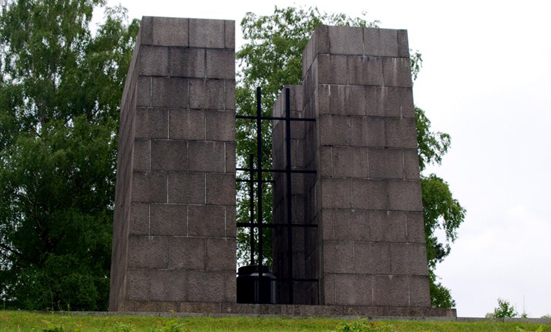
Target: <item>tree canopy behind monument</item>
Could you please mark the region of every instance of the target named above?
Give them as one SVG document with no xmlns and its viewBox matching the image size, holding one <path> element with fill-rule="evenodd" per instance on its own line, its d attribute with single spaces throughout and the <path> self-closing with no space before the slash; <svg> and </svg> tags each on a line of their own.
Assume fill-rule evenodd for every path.
<svg viewBox="0 0 551 332">
<path fill-rule="evenodd" d="M 236 94 L 237 109 L 240 115 L 253 115 L 255 111 L 255 87 L 260 86 L 263 92 L 263 114 L 268 116 L 276 99 L 284 85 L 300 84 L 302 77 L 302 52 L 316 27 L 322 25 L 338 25 L 368 27 L 377 27 L 379 21 L 369 22 L 363 17 L 352 18 L 342 14 L 329 14 L 320 12 L 317 8 L 275 8 L 273 15 L 259 16 L 249 12 L 241 23 L 246 43 L 237 53 L 240 69 Z M 437 263 L 442 261 L 450 252 L 450 244 L 457 238 L 457 230 L 465 216 L 465 211 L 451 193 L 448 184 L 434 174 L 426 175 L 421 174 L 421 179 L 423 198 L 427 252 L 431 285 L 431 300 L 434 307 L 451 308 L 454 304 L 450 292 L 436 280 L 435 269 Z M 421 108 L 416 108 L 418 148 L 421 172 L 430 164 L 440 164 L 443 156 L 450 148 L 450 138 L 448 134 L 431 131 L 429 120 Z M 255 131 L 251 121 L 237 121 L 237 146 L 238 160 L 242 167 L 249 167 L 245 163 L 249 154 L 255 154 Z M 247 234 L 242 231 L 238 235 L 238 252 L 240 260 L 248 260 Z M 247 199 L 243 199 L 238 202 L 238 221 L 247 222 L 249 208 Z M 416 52 L 411 55 L 412 79 L 416 78 L 421 66 L 421 54 Z M 265 186 L 266 194 L 263 220 L 271 220 L 271 211 L 270 186 Z M 265 164 L 262 168 L 270 168 L 271 140 L 266 136 L 263 147 Z M 442 227 L 446 235 L 444 243 L 436 236 L 435 231 Z M 270 252 L 271 235 L 267 232 L 264 251 Z M 270 123 L 265 122 L 263 132 L 267 133 Z M 237 187 L 244 191 L 245 187 Z"/>
<path fill-rule="evenodd" d="M 106 310 L 109 286 L 116 152 L 116 136 L 121 95 L 138 26 L 137 22 L 128 25 L 123 9 L 108 9 L 104 21 L 93 35 L 89 29 L 94 7 L 104 4 L 103 0 L 77 0 L 55 1 L 25 0 L 4 2 L 0 18 L 0 136 L 0 296 L 9 307 L 30 309 L 71 310 Z"/>
</svg>

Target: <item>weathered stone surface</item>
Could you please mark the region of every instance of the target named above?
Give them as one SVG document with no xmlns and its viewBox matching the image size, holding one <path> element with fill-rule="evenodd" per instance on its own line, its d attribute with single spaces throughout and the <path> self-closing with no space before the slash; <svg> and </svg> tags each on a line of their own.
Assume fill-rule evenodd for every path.
<svg viewBox="0 0 551 332">
<path fill-rule="evenodd" d="M 236 289 L 235 272 L 233 271 L 229 272 L 207 271 L 188 271 L 188 277 L 189 283 L 188 288 L 189 292 L 188 301 L 193 302 L 235 302 L 236 295 L 235 294 Z"/>
<path fill-rule="evenodd" d="M 160 109 L 140 108 L 136 110 L 135 138 L 168 138 L 168 111 Z"/>
<path fill-rule="evenodd" d="M 395 178 L 397 179 L 404 178 L 404 160 L 402 150 L 382 149 L 369 149 L 367 152 L 367 157 L 369 165 L 369 178 L 382 179 Z"/>
<path fill-rule="evenodd" d="M 329 53 L 334 54 L 340 54 L 361 55 L 364 53 L 363 46 L 363 28 L 357 27 L 340 27 L 332 26 L 328 28 L 329 42 Z"/>
<path fill-rule="evenodd" d="M 151 168 L 154 170 L 179 171 L 184 171 L 189 169 L 188 164 L 188 142 L 180 140 L 151 140 Z M 190 156 L 194 158 L 194 155 Z"/>
<path fill-rule="evenodd" d="M 406 148 L 415 149 L 417 148 L 416 133 L 416 124 L 414 118 L 404 118 L 400 119 L 390 118 L 385 118 L 386 140 L 386 146 L 396 148 Z"/>
<path fill-rule="evenodd" d="M 340 55 L 331 55 L 321 54 L 317 56 L 318 84 L 347 84 L 347 57 Z"/>
<path fill-rule="evenodd" d="M 192 47 L 215 48 L 224 48 L 226 36 L 225 31 L 225 21 L 219 20 L 191 19 L 189 19 L 189 26 L 190 30 L 189 41 L 189 46 Z"/>
<path fill-rule="evenodd" d="M 206 140 L 222 141 L 226 141 L 231 142 L 235 141 L 235 115 L 233 111 L 221 111 L 216 112 L 205 112 L 205 118 Z"/>
<path fill-rule="evenodd" d="M 188 38 L 189 30 L 188 26 L 189 24 L 188 19 L 160 17 L 152 17 L 152 25 L 151 29 L 152 39 L 151 43 L 154 45 L 165 46 L 188 46 Z"/>
<path fill-rule="evenodd" d="M 150 147 L 151 141 L 149 140 L 141 140 L 137 139 L 134 143 L 133 160 L 133 166 L 134 170 L 151 170 L 151 145 Z"/>
<path fill-rule="evenodd" d="M 206 174 L 206 204 L 210 204 L 232 206 L 236 206 L 236 201 L 235 197 L 236 193 L 236 189 L 235 174 Z"/>
<path fill-rule="evenodd" d="M 390 248 L 391 256 L 392 274 L 413 275 L 428 275 L 428 272 L 426 260 L 426 246 L 422 243 L 392 243 Z"/>
<path fill-rule="evenodd" d="M 169 71 L 168 60 L 168 56 L 169 52 L 167 47 L 162 47 L 142 46 L 141 50 L 139 55 L 140 57 L 138 66 L 140 75 L 155 76 L 164 76 L 168 75 Z"/>
<path fill-rule="evenodd" d="M 365 53 L 368 55 L 396 57 L 399 56 L 398 34 L 398 30 L 389 29 L 371 28 L 365 28 L 364 31 Z"/>
<path fill-rule="evenodd" d="M 169 115 L 169 136 L 171 139 L 194 140 L 203 140 L 206 138 L 205 127 L 205 112 L 198 110 L 170 110 Z"/>
<path fill-rule="evenodd" d="M 130 235 L 128 245 L 129 245 L 128 268 L 147 268 L 149 269 L 162 268 L 167 268 L 167 237 L 149 236 L 144 236 Z"/>
<path fill-rule="evenodd" d="M 206 73 L 207 78 L 224 79 L 235 80 L 235 51 L 232 49 L 207 49 L 206 54 Z"/>
<path fill-rule="evenodd" d="M 409 58 L 394 58 L 384 57 L 383 60 L 383 67 L 384 85 L 387 86 L 408 87 L 412 87 L 412 84 L 410 70 L 410 62 Z"/>
<path fill-rule="evenodd" d="M 356 242 L 354 245 L 354 267 L 353 272 L 363 274 L 388 274 L 391 272 L 390 251 L 390 244 L 386 242 Z"/>
<path fill-rule="evenodd" d="M 407 215 L 407 242 L 412 242 L 425 243 L 425 238 L 424 221 L 422 212 L 409 212 Z"/>
<path fill-rule="evenodd" d="M 356 178 L 367 177 L 368 173 L 368 164 L 367 149 L 360 147 L 334 147 L 330 150 L 332 151 L 332 173 L 333 177 L 339 177 Z"/>
<path fill-rule="evenodd" d="M 174 77 L 203 78 L 206 76 L 205 54 L 205 49 L 197 48 L 175 48 L 170 48 L 170 75 Z"/>
<path fill-rule="evenodd" d="M 202 173 L 189 173 L 171 172 L 168 176 L 168 202 L 171 203 L 198 204 L 204 204 L 206 199 L 205 192 L 205 175 Z"/>
<path fill-rule="evenodd" d="M 198 80 L 194 79 L 189 82 L 190 100 L 190 107 L 194 109 L 200 109 L 223 110 L 225 109 L 226 98 L 224 81 L 220 80 Z"/>
<path fill-rule="evenodd" d="M 384 84 L 383 75 L 383 63 L 382 58 L 378 57 L 358 56 L 349 56 L 347 63 L 347 80 L 348 84 L 365 85 L 372 85 L 379 86 Z"/>
<path fill-rule="evenodd" d="M 153 235 L 176 236 L 187 236 L 187 211 L 188 207 L 184 205 L 166 204 L 150 204 L 150 234 Z"/>
<path fill-rule="evenodd" d="M 150 301 L 163 301 L 174 302 L 187 300 L 188 291 L 187 278 L 187 271 L 171 270 L 155 270 L 150 272 Z"/>
<path fill-rule="evenodd" d="M 189 164 L 189 171 L 215 172 L 224 172 L 225 168 L 225 147 L 223 142 L 215 141 L 188 141 Z"/>
<path fill-rule="evenodd" d="M 206 262 L 206 241 L 204 238 L 188 237 L 180 237 L 177 236 L 169 238 L 168 247 L 168 269 L 205 270 Z"/>
<path fill-rule="evenodd" d="M 235 239 L 216 239 L 212 238 L 206 240 L 207 245 L 206 246 L 207 257 L 206 264 L 206 270 L 211 271 L 218 271 L 222 270 L 227 271 L 235 271 L 236 242 Z"/>
<path fill-rule="evenodd" d="M 408 276 L 384 275 L 381 276 L 373 276 L 373 305 L 380 306 L 387 306 L 391 307 L 396 306 L 409 306 Z"/>
<path fill-rule="evenodd" d="M 226 231 L 226 215 L 224 207 L 215 205 L 190 205 L 188 209 L 188 232 L 189 236 L 212 237 L 225 237 Z"/>
<path fill-rule="evenodd" d="M 133 203 L 131 207 L 130 224 L 129 233 L 137 235 L 149 235 L 149 204 Z"/>
<path fill-rule="evenodd" d="M 402 181 L 394 180 L 388 182 L 388 195 L 390 204 L 389 208 L 392 210 L 413 211 L 422 211 L 422 196 L 420 182 L 418 181 Z"/>
<path fill-rule="evenodd" d="M 348 241 L 325 241 L 323 251 L 324 263 L 323 261 L 324 269 L 324 273 L 352 273 L 354 270 L 354 263 L 353 254 L 354 256 L 353 244 Z"/>
<path fill-rule="evenodd" d="M 393 211 L 370 211 L 368 225 L 372 241 L 393 243 L 396 242 L 406 242 L 407 236 L 407 214 L 403 212 Z"/>
<path fill-rule="evenodd" d="M 430 304 L 430 299 L 429 282 L 428 278 L 424 276 L 410 276 L 410 306 L 430 308 L 431 302 Z"/>
<path fill-rule="evenodd" d="M 151 104 L 153 107 L 176 108 L 187 108 L 189 104 L 188 86 L 189 82 L 187 79 L 179 78 L 153 77 L 151 79 Z"/>
<path fill-rule="evenodd" d="M 149 299 L 149 283 L 150 277 L 148 271 L 143 269 L 129 269 L 127 272 L 127 297 L 129 300 L 146 301 Z"/>
<path fill-rule="evenodd" d="M 167 201 L 167 195 L 166 172 L 133 171 L 132 202 L 139 202 L 164 203 Z"/>
</svg>

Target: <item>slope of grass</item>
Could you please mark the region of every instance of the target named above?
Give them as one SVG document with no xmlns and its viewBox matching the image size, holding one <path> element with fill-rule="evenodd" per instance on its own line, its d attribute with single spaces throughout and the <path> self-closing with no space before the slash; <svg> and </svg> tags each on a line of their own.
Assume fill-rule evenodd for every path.
<svg viewBox="0 0 551 332">
<path fill-rule="evenodd" d="M 551 324 L 544 324 L 489 322 L 414 321 L 398 321 L 370 322 L 363 320 L 350 321 L 330 318 L 320 318 L 230 317 L 217 318 L 213 317 L 170 317 L 138 316 L 98 316 L 47 314 L 12 311 L 0 311 L 0 332 L 9 331 L 42 331 L 51 332 L 86 331 L 109 331 L 132 332 L 150 331 L 171 332 L 198 331 L 298 331 L 302 332 L 310 331 L 427 331 L 463 331 L 467 332 L 490 331 L 499 331 L 522 332 L 526 331 L 551 332 Z"/>
</svg>

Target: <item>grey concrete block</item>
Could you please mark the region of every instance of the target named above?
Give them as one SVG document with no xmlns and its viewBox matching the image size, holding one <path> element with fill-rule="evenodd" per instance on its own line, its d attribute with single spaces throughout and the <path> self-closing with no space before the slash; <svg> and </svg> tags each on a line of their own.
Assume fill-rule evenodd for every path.
<svg viewBox="0 0 551 332">
<path fill-rule="evenodd" d="M 382 181 L 361 179 L 356 179 L 351 181 L 352 193 L 351 197 L 352 207 L 363 209 L 387 209 L 389 205 L 389 198 L 387 192 L 387 185 L 386 181 Z"/>
<path fill-rule="evenodd" d="M 168 244 L 168 268 L 171 269 L 194 270 L 205 270 L 206 262 L 206 241 L 204 238 L 184 237 L 170 237 Z"/>
<path fill-rule="evenodd" d="M 126 272 L 127 277 L 126 290 L 126 297 L 128 300 L 145 301 L 149 300 L 149 282 L 150 278 L 148 270 L 140 269 L 128 269 Z"/>
<path fill-rule="evenodd" d="M 167 204 L 150 204 L 150 234 L 153 235 L 178 236 L 187 236 L 187 206 L 183 205 Z"/>
<path fill-rule="evenodd" d="M 132 202 L 139 202 L 164 203 L 167 201 L 167 195 L 166 172 L 133 171 L 132 186 Z"/>
<path fill-rule="evenodd" d="M 187 108 L 189 104 L 188 83 L 188 79 L 178 78 L 152 77 L 152 84 L 151 92 L 152 100 L 152 106 L 156 107 L 173 108 Z"/>
<path fill-rule="evenodd" d="M 187 275 L 186 271 L 172 270 L 159 270 L 150 272 L 151 277 L 150 282 L 150 301 L 162 301 L 171 302 L 186 301 L 188 292 L 187 281 Z"/>
<path fill-rule="evenodd" d="M 224 206 L 208 205 L 190 205 L 188 212 L 188 232 L 189 236 L 214 237 L 219 237 L 221 238 L 225 236 L 226 224 L 226 215 Z"/>
<path fill-rule="evenodd" d="M 226 174 L 206 174 L 206 204 L 213 204 L 231 206 L 236 206 L 236 185 L 235 174 L 231 173 Z"/>
<path fill-rule="evenodd" d="M 368 86 L 366 93 L 367 115 L 372 116 L 384 116 L 406 118 L 411 118 L 415 117 L 413 102 L 413 97 L 411 88 L 392 87 L 374 86 Z"/>
<path fill-rule="evenodd" d="M 235 78 L 235 51 L 232 49 L 206 49 L 206 68 L 207 78 L 225 79 L 234 80 Z"/>
<path fill-rule="evenodd" d="M 136 41 L 137 46 L 138 45 L 149 45 L 153 44 L 153 17 L 147 16 L 143 16 L 141 21 L 140 24 L 138 37 Z"/>
<path fill-rule="evenodd" d="M 414 118 L 405 118 L 401 119 L 389 118 L 385 118 L 386 140 L 386 146 L 396 148 L 404 148 L 417 149 L 417 136 L 416 123 Z"/>
<path fill-rule="evenodd" d="M 423 208 L 422 203 L 422 196 L 420 182 L 418 181 L 410 181 L 390 180 L 388 183 L 388 195 L 390 204 L 389 208 L 392 210 L 413 211 L 422 211 Z"/>
<path fill-rule="evenodd" d="M 154 109 L 139 108 L 136 110 L 135 131 L 135 138 L 168 138 L 168 111 L 164 110 Z"/>
<path fill-rule="evenodd" d="M 151 140 L 151 168 L 154 170 L 181 171 L 188 170 L 188 142 L 181 140 Z"/>
<path fill-rule="evenodd" d="M 225 149 L 224 142 L 214 141 L 189 141 L 188 143 L 189 171 L 214 172 L 225 172 Z"/>
<path fill-rule="evenodd" d="M 324 84 L 318 86 L 318 106 L 319 114 L 351 115 L 365 115 L 366 111 L 365 88 L 356 86 L 334 85 Z"/>
<path fill-rule="evenodd" d="M 354 244 L 350 241 L 324 241 L 323 246 L 323 267 L 324 273 L 354 273 Z"/>
<path fill-rule="evenodd" d="M 427 259 L 426 252 L 426 247 L 424 243 L 393 243 L 390 245 L 392 274 L 411 275 L 428 275 Z"/>
<path fill-rule="evenodd" d="M 235 283 L 236 285 L 235 271 L 230 272 L 206 271 L 189 271 L 188 273 L 189 287 L 188 285 L 189 293 L 188 301 L 192 302 L 235 302 Z"/>
<path fill-rule="evenodd" d="M 410 56 L 409 52 L 408 35 L 407 30 L 397 30 L 398 46 L 398 56 L 401 57 L 409 58 Z"/>
<path fill-rule="evenodd" d="M 335 287 L 336 299 L 335 304 L 340 305 L 367 306 L 372 304 L 372 276 L 368 275 L 354 274 L 335 275 Z"/>
<path fill-rule="evenodd" d="M 407 215 L 407 242 L 425 243 L 425 239 L 424 220 L 422 212 L 409 212 Z"/>
<path fill-rule="evenodd" d="M 225 110 L 226 96 L 225 92 L 224 81 L 220 80 L 190 80 L 190 108 L 197 109 Z"/>
<path fill-rule="evenodd" d="M 367 242 L 356 242 L 354 246 L 354 264 L 356 273 L 371 274 L 387 274 L 391 272 L 390 255 L 390 244 L 383 242 L 377 242 L 373 243 Z"/>
<path fill-rule="evenodd" d="M 189 37 L 189 46 L 192 47 L 217 48 L 225 48 L 225 21 L 219 20 L 193 19 L 189 19 L 190 36 Z"/>
<path fill-rule="evenodd" d="M 156 17 L 152 17 L 152 42 L 154 45 L 165 46 L 179 46 L 188 47 L 188 37 L 189 31 L 188 24 L 188 19 L 178 18 Z"/>
<path fill-rule="evenodd" d="M 214 112 L 205 112 L 206 138 L 207 140 L 222 141 L 227 141 L 231 142 L 235 141 L 235 113 L 232 111 L 218 111 Z"/>
<path fill-rule="evenodd" d="M 402 150 L 384 149 L 378 149 L 370 148 L 367 152 L 367 158 L 369 165 L 369 177 L 377 179 L 392 178 L 404 178 L 404 159 Z"/>
<path fill-rule="evenodd" d="M 235 239 L 217 239 L 212 238 L 205 240 L 207 241 L 206 250 L 207 253 L 206 268 L 209 271 L 218 271 L 222 270 L 229 271 L 235 271 L 236 261 L 236 243 Z"/>
<path fill-rule="evenodd" d="M 196 48 L 175 48 L 170 48 L 170 75 L 174 77 L 204 78 L 206 74 L 205 55 L 205 50 Z"/>
<path fill-rule="evenodd" d="M 420 177 L 419 158 L 418 153 L 416 149 L 409 149 L 407 150 L 403 150 L 404 156 L 404 169 L 405 179 L 412 180 L 418 180 Z"/>
<path fill-rule="evenodd" d="M 337 209 L 335 210 L 324 210 L 323 218 L 324 222 L 324 229 L 327 225 L 331 227 L 332 232 L 330 235 L 337 240 L 362 241 L 370 241 L 371 237 L 369 226 L 370 219 L 369 218 L 369 212 L 365 210 L 351 209 Z M 323 239 L 326 239 L 325 234 Z"/>
<path fill-rule="evenodd" d="M 226 155 L 225 173 L 231 173 L 235 172 L 236 166 L 236 143 L 234 142 L 225 142 Z"/>
<path fill-rule="evenodd" d="M 167 237 L 130 235 L 128 238 L 128 268 L 137 268 L 160 269 L 167 267 Z"/>
<path fill-rule="evenodd" d="M 377 57 L 355 56 L 349 56 L 347 59 L 347 80 L 348 84 L 361 85 L 374 85 L 378 86 L 384 84 L 383 75 L 383 63 L 382 58 Z"/>
<path fill-rule="evenodd" d="M 168 175 L 168 202 L 171 203 L 198 204 L 205 204 L 205 175 L 201 173 L 190 173 L 170 172 Z"/>
<path fill-rule="evenodd" d="M 333 177 L 343 177 L 356 178 L 367 177 L 368 173 L 368 158 L 367 149 L 362 147 L 337 147 L 332 147 L 332 169 Z"/>
<path fill-rule="evenodd" d="M 167 47 L 141 46 L 139 52 L 138 75 L 157 76 L 168 76 L 169 72 L 168 57 L 169 52 Z"/>
<path fill-rule="evenodd" d="M 225 26 L 225 48 L 234 49 L 235 49 L 235 21 L 227 20 L 224 22 Z"/>
<path fill-rule="evenodd" d="M 347 84 L 347 56 L 338 55 L 320 54 L 315 61 L 317 62 L 317 66 L 318 84 Z"/>
<path fill-rule="evenodd" d="M 387 135 L 386 124 L 384 118 L 374 117 L 368 117 L 363 119 L 362 118 L 361 127 L 357 125 L 353 128 L 360 132 L 355 134 L 354 138 L 359 137 L 359 141 L 366 146 L 371 147 L 386 147 Z M 355 129 L 359 127 L 361 129 Z"/>
<path fill-rule="evenodd" d="M 130 210 L 130 222 L 129 233 L 137 235 L 149 235 L 149 204 L 133 203 Z"/>
<path fill-rule="evenodd" d="M 133 151 L 133 170 L 149 170 L 151 167 L 151 141 L 149 140 L 136 139 L 134 142 Z"/>
<path fill-rule="evenodd" d="M 393 211 L 370 211 L 368 224 L 369 226 L 369 231 L 372 241 L 397 242 L 407 242 L 407 214 L 403 212 Z"/>
<path fill-rule="evenodd" d="M 225 228 L 226 232 L 225 237 L 227 238 L 231 238 L 235 239 L 236 237 L 237 232 L 236 223 L 236 206 L 225 206 L 225 213 L 226 218 L 225 220 L 226 224 Z"/>
<path fill-rule="evenodd" d="M 410 306 L 419 307 L 429 307 L 431 306 L 429 285 L 429 281 L 428 277 L 424 276 L 410 276 Z"/>
<path fill-rule="evenodd" d="M 398 58 L 385 57 L 383 60 L 383 69 L 384 85 L 388 87 L 389 86 L 406 87 L 412 87 L 411 73 L 410 68 L 410 58 Z"/>
<path fill-rule="evenodd" d="M 409 306 L 409 284 L 407 276 L 397 276 L 389 275 L 387 276 L 373 276 L 373 305 L 378 306 Z"/>
<path fill-rule="evenodd" d="M 224 80 L 225 94 L 225 109 L 228 110 L 236 110 L 235 93 L 235 81 Z"/>
<path fill-rule="evenodd" d="M 152 77 L 139 77 L 137 81 L 136 94 L 137 94 L 136 99 L 136 103 L 137 107 L 147 107 L 151 106 L 151 85 Z"/>
<path fill-rule="evenodd" d="M 369 55 L 378 56 L 386 56 L 395 57 L 399 56 L 398 48 L 398 41 L 397 30 L 390 29 L 370 28 L 364 28 L 365 54 Z"/>
<path fill-rule="evenodd" d="M 363 47 L 363 28 L 358 27 L 332 26 L 328 28 L 329 42 L 329 53 L 334 54 L 361 55 L 364 53 Z"/>
<path fill-rule="evenodd" d="M 199 140 L 203 140 L 206 138 L 205 127 L 205 111 L 187 110 L 169 110 L 169 134 L 171 139 Z"/>
<path fill-rule="evenodd" d="M 326 208 L 348 208 L 352 207 L 352 199 L 350 193 L 355 194 L 352 190 L 352 185 L 353 181 L 348 180 L 344 179 L 323 179 L 321 182 L 321 207 Z"/>
</svg>

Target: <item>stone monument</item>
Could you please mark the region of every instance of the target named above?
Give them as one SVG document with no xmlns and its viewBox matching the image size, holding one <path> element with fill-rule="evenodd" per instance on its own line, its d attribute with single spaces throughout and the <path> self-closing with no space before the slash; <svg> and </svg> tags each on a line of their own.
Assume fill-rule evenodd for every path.
<svg viewBox="0 0 551 332">
<path fill-rule="evenodd" d="M 309 228 L 293 228 L 293 250 L 289 252 L 285 237 L 276 231 L 274 241 L 274 266 L 277 277 L 282 279 L 307 278 L 316 282 L 297 284 L 291 288 L 294 300 L 289 305 L 288 288 L 282 283 L 277 291 L 278 304 L 236 304 L 236 257 L 235 54 L 234 21 L 143 17 L 122 100 L 111 277 L 110 311 L 135 311 L 240 314 L 409 316 L 455 316 L 455 310 L 430 308 L 429 285 L 424 236 L 421 194 L 407 34 L 405 30 L 323 26 L 316 29 L 303 54 L 303 86 L 290 86 L 292 116 L 310 118 L 314 121 L 292 123 L 291 135 L 292 168 L 316 170 L 311 174 L 293 174 L 293 189 L 288 193 L 283 186 L 284 176 L 274 176 L 274 223 L 287 223 L 284 200 L 292 199 L 292 222 L 310 224 Z M 275 169 L 286 163 L 284 121 L 273 122 L 272 152 Z M 274 117 L 284 115 L 284 97 L 280 96 L 274 107 Z M 291 269 L 284 262 L 293 257 Z"/>
</svg>

